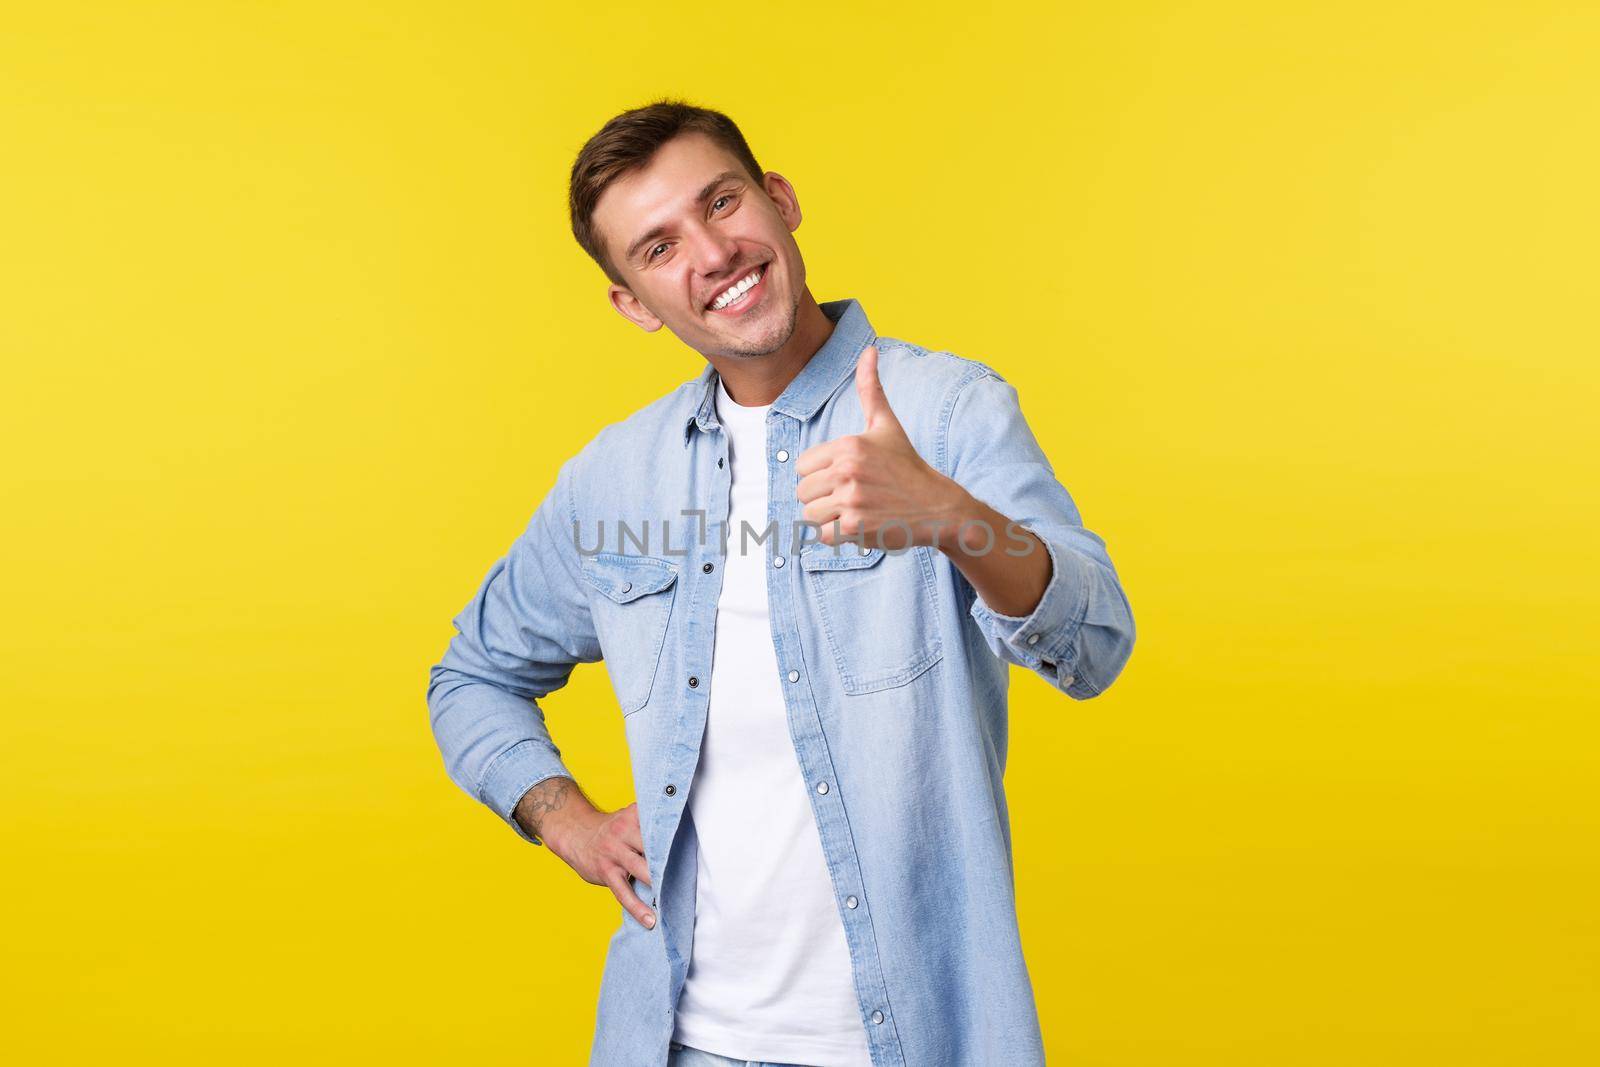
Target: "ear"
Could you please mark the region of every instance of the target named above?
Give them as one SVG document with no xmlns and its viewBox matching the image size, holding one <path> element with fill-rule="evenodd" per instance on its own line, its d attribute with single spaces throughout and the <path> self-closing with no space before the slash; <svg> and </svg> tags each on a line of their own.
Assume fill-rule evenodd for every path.
<svg viewBox="0 0 1600 1067">
<path fill-rule="evenodd" d="M 769 197 L 777 207 L 791 233 L 798 228 L 802 219 L 801 211 L 794 188 L 782 175 L 774 171 L 767 171 L 763 179 L 763 187 Z"/>
<path fill-rule="evenodd" d="M 608 299 L 617 312 L 647 332 L 654 332 L 663 326 L 662 321 L 649 311 L 628 288 L 614 284 L 608 288 Z"/>
</svg>

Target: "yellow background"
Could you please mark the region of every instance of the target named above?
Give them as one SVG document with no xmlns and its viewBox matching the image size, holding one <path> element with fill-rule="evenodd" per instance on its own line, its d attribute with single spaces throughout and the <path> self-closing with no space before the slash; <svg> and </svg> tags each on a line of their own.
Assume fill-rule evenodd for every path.
<svg viewBox="0 0 1600 1067">
<path fill-rule="evenodd" d="M 801 243 L 817 298 L 859 297 L 879 331 L 984 360 L 1009 377 L 1061 478 L 1119 566 L 1140 632 L 1127 672 L 1101 699 L 1076 703 L 1017 673 L 1009 770 L 1022 930 L 1051 1063 L 1104 1067 L 1591 1063 L 1600 1055 L 1600 807 L 1596 794 L 1596 486 L 1599 8 L 1579 3 L 1146 4 L 900 5 L 133 3 L 8 5 L 0 32 L 0 258 L 6 715 L 1 761 L 4 1046 L 14 1062 L 584 1064 L 605 944 L 621 913 L 613 898 L 514 834 L 447 780 L 428 727 L 424 685 L 460 610 L 570 455 L 593 433 L 697 373 L 702 356 L 621 320 L 567 229 L 564 183 L 574 151 L 610 114 L 669 92 L 728 111 L 802 199 Z M 619 715 L 600 664 L 546 702 L 556 741 L 596 802 L 616 808 L 633 799 Z"/>
</svg>

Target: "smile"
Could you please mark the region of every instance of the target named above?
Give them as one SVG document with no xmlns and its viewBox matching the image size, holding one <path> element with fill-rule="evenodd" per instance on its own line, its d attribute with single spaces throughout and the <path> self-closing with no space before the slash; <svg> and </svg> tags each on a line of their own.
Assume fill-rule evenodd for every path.
<svg viewBox="0 0 1600 1067">
<path fill-rule="evenodd" d="M 708 310 L 720 314 L 736 315 L 752 306 L 759 298 L 760 293 L 764 291 L 763 285 L 767 271 L 768 264 L 763 264 L 720 293 L 708 306 Z"/>
</svg>

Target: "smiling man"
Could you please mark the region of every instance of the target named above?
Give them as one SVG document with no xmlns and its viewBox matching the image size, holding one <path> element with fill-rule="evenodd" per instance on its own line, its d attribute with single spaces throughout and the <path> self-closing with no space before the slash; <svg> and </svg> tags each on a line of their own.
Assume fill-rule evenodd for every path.
<svg viewBox="0 0 1600 1067">
<path fill-rule="evenodd" d="M 1015 388 L 987 364 L 876 334 L 857 300 L 815 301 L 795 237 L 802 215 L 794 186 L 761 168 L 734 122 L 717 112 L 667 100 L 617 115 L 585 144 L 570 173 L 573 235 L 608 277 L 611 306 L 647 332 L 664 327 L 707 361 L 697 376 L 596 435 L 565 463 L 527 526 L 454 621 L 457 631 L 427 686 L 433 731 L 452 779 L 532 843 L 545 845 L 587 882 L 610 888 L 624 911 L 606 958 L 591 1056 L 592 1065 L 1023 1065 L 1044 1063 L 1040 1029 L 1017 923 L 1005 774 L 1009 668 L 1020 667 L 1076 701 L 1098 696 L 1122 673 L 1136 638 L 1131 609 L 1101 538 L 1088 530 L 1023 417 Z M 581 792 L 552 738 L 539 701 L 565 684 L 577 663 L 604 660 L 620 708 L 638 800 L 617 811 L 599 811 Z"/>
</svg>

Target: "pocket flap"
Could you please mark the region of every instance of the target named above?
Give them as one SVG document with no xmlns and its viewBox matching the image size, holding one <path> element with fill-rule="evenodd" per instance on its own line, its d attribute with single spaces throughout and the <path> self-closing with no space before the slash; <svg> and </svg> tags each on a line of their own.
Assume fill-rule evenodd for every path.
<svg viewBox="0 0 1600 1067">
<path fill-rule="evenodd" d="M 865 552 L 861 552 L 862 546 L 845 542 L 835 545 L 829 545 L 819 541 L 807 545 L 803 550 L 800 558 L 802 569 L 809 571 L 845 571 L 869 568 L 878 563 L 887 553 L 880 547 L 867 548 Z"/>
<path fill-rule="evenodd" d="M 665 590 L 676 580 L 678 573 L 676 565 L 666 560 L 655 557 L 609 553 L 600 553 L 582 558 L 582 573 L 588 581 L 613 601 L 623 605 L 643 596 Z"/>
</svg>

